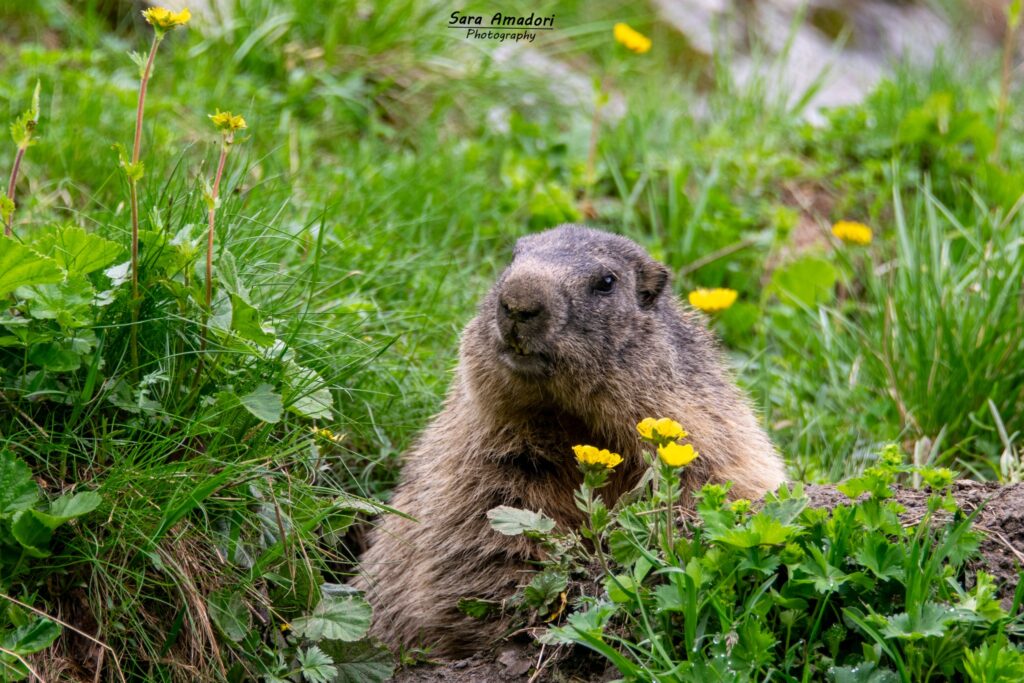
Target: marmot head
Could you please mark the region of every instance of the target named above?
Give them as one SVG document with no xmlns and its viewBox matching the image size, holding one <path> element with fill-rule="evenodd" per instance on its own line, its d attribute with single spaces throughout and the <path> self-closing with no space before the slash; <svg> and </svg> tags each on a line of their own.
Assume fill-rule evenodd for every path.
<svg viewBox="0 0 1024 683">
<path fill-rule="evenodd" d="M 481 305 L 477 317 L 467 330 L 462 352 L 470 382 L 485 390 L 501 386 L 504 395 L 518 396 L 529 402 L 545 399 L 571 405 L 623 381 L 624 374 L 635 379 L 653 372 L 652 361 L 664 344 L 652 344 L 659 317 L 665 316 L 665 293 L 670 271 L 628 238 L 574 225 L 565 225 L 518 240 L 512 260 Z"/>
</svg>

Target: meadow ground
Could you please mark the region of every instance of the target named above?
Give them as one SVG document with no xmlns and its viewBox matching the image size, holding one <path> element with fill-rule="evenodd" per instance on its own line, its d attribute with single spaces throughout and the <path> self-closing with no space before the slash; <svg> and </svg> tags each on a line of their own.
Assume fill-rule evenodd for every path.
<svg viewBox="0 0 1024 683">
<path fill-rule="evenodd" d="M 951 45 L 929 68 L 901 66 L 860 104 L 826 111 L 814 126 L 803 117 L 804 96 L 781 102 L 759 78 L 740 85 L 730 76 L 728 51 L 702 61 L 650 9 L 613 1 L 557 3 L 562 29 L 533 46 L 598 84 L 573 99 L 560 80 L 496 58 L 491 44 L 462 40 L 443 29 L 452 8 L 425 2 L 240 2 L 167 32 L 152 63 L 137 167 L 131 157 L 140 79 L 154 31 L 128 3 L 46 1 L 0 10 L 0 113 L 24 126 L 39 82 L 38 122 L 19 168 L 12 225 L 0 265 L 0 469 L 0 677 L 36 672 L 46 679 L 179 680 L 253 677 L 336 680 L 370 680 L 391 670 L 387 658 L 362 638 L 369 608 L 342 585 L 359 541 L 356 523 L 384 509 L 402 451 L 439 406 L 456 359 L 458 332 L 522 235 L 564 222 L 584 222 L 630 236 L 673 269 L 676 294 L 721 287 L 738 292 L 736 302 L 708 318 L 796 480 L 827 484 L 878 466 L 885 444 L 898 443 L 906 462 L 990 481 L 1015 482 L 1023 476 L 1018 443 L 1024 428 L 1024 216 L 1024 122 L 1014 71 L 1003 92 L 1000 56 L 981 57 Z M 885 651 L 873 663 L 910 677 L 929 654 Z M 641 55 L 615 42 L 612 26 L 625 20 L 654 41 Z M 625 676 L 676 670 L 665 652 L 655 664 L 625 645 L 642 667 L 609 658 Z M 229 147 L 209 116 L 221 109 L 245 116 Z M 744 665 L 823 673 L 795 655 Z M 974 638 L 956 645 L 997 658 L 1017 647 Z M 832 233 L 840 220 L 870 226 L 869 243 Z M 207 291 L 208 207 L 215 207 L 213 283 Z M 137 192 L 139 263 L 131 263 L 133 186 Z M 839 625 L 869 635 L 882 627 L 855 614 Z M 821 640 L 831 608 L 821 608 L 805 637 Z M 0 146 L 0 167 L 6 175 L 17 155 L 16 141 Z M 221 152 L 228 149 L 217 201 L 210 200 Z M 909 643 L 940 637 L 925 627 L 907 630 Z M 543 2 L 522 12 L 554 13 L 555 3 Z M 963 564 L 954 542 L 941 559 Z M 753 644 L 763 634 L 735 626 Z M 824 644 L 838 667 L 845 654 Z M 69 626 L 35 617 L 31 606 Z"/>
</svg>

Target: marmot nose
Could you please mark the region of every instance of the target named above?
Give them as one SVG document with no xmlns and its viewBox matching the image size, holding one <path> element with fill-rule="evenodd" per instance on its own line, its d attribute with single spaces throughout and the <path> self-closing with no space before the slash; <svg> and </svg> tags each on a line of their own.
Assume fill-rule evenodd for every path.
<svg viewBox="0 0 1024 683">
<path fill-rule="evenodd" d="M 538 301 L 532 301 L 511 303 L 502 297 L 499 302 L 501 310 L 504 316 L 514 322 L 526 322 L 540 315 L 544 309 L 543 305 Z"/>
<path fill-rule="evenodd" d="M 507 343 L 523 349 L 523 344 L 529 345 L 530 340 L 536 341 L 545 334 L 549 314 L 545 288 L 533 279 L 515 278 L 506 282 L 499 292 L 498 301 L 497 319 L 499 330 Z"/>
</svg>

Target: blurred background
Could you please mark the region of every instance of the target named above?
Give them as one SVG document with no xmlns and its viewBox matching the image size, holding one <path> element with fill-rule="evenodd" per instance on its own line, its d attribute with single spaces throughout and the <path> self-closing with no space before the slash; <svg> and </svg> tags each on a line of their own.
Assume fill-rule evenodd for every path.
<svg viewBox="0 0 1024 683">
<path fill-rule="evenodd" d="M 243 113 L 250 125 L 228 164 L 225 237 L 268 310 L 288 296 L 289 276 L 324 232 L 326 283 L 315 297 L 316 320 L 301 331 L 302 355 L 334 386 L 346 475 L 357 491 L 384 495 L 394 479 L 398 454 L 438 406 L 454 365 L 458 332 L 521 235 L 566 221 L 583 221 L 632 236 L 672 267 L 680 296 L 700 286 L 738 290 L 737 303 L 710 318 L 796 476 L 826 481 L 863 466 L 882 441 L 899 439 L 908 451 L 986 478 L 1011 477 L 1022 416 L 1018 199 L 1023 189 L 1017 37 L 1008 28 L 1011 4 L 989 0 L 828 2 L 691 0 L 501 3 L 245 1 L 190 2 L 193 21 L 167 38 L 150 86 L 145 133 L 147 179 L 141 191 L 145 221 L 202 222 L 202 214 L 176 214 L 176 192 L 197 193 L 197 176 L 210 170 L 214 137 L 206 117 L 218 108 Z M 43 84 L 39 141 L 25 157 L 17 222 L 22 233 L 65 222 L 124 237 L 125 193 L 111 144 L 130 139 L 139 72 L 127 53 L 147 50 L 149 37 L 138 1 L 6 2 L 1 5 L 0 110 L 11 120 L 25 108 L 37 79 Z M 446 26 L 453 13 L 555 16 L 554 29 L 522 42 L 470 39 Z M 863 222 L 875 232 L 869 247 L 843 244 L 829 230 L 839 220 Z M 641 55 L 614 40 L 613 25 L 623 21 L 652 41 Z M 0 147 L 0 168 L 9 168 L 14 149 Z"/>
</svg>

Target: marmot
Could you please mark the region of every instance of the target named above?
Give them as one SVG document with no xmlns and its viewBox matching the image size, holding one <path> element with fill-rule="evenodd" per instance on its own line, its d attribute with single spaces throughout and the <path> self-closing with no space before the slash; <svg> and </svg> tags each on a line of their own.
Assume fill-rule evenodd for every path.
<svg viewBox="0 0 1024 683">
<path fill-rule="evenodd" d="M 732 495 L 755 498 L 785 481 L 782 461 L 722 361 L 714 339 L 699 314 L 681 308 L 668 290 L 669 271 L 628 238 L 580 226 L 565 225 L 518 240 L 512 259 L 462 334 L 459 363 L 443 408 L 410 449 L 391 505 L 418 521 L 388 515 L 372 533 L 355 581 L 375 608 L 372 633 L 394 646 L 422 645 L 438 656 L 458 656 L 480 649 L 501 635 L 507 624 L 474 620 L 456 609 L 460 597 L 506 600 L 525 579 L 539 552 L 530 540 L 500 534 L 491 528 L 485 513 L 500 504 L 543 512 L 568 529 L 583 522 L 572 496 L 582 479 L 571 446 L 581 443 L 610 449 L 624 458 L 600 493 L 609 505 L 638 482 L 645 466 L 635 425 L 645 417 L 670 417 L 684 425 L 701 456 L 686 470 L 685 490 L 692 491 L 708 481 L 732 481 Z"/>
</svg>

